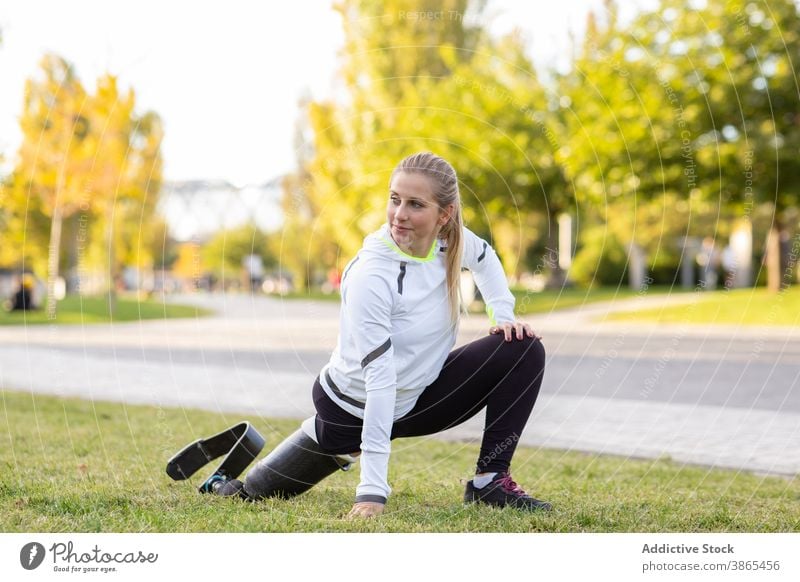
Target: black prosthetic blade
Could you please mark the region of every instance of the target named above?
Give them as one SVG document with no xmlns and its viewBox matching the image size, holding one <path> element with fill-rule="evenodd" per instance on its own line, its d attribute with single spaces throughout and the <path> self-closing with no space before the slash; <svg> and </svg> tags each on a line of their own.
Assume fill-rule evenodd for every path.
<svg viewBox="0 0 800 582">
<path fill-rule="evenodd" d="M 221 475 L 231 479 L 238 477 L 251 462 L 258 457 L 265 444 L 265 439 L 248 423 L 243 423 L 242 433 L 225 458 L 213 474 Z"/>
<path fill-rule="evenodd" d="M 166 469 L 167 474 L 174 480 L 186 480 L 201 468 L 213 460 L 222 456 L 227 455 L 214 473 L 234 478 L 240 474 L 258 455 L 264 446 L 264 439 L 249 422 L 244 421 L 208 438 L 198 440 L 188 445 L 169 460 Z"/>
</svg>

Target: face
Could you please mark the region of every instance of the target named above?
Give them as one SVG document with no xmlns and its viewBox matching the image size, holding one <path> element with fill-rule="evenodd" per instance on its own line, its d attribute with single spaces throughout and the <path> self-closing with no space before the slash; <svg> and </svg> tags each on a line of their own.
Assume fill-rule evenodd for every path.
<svg viewBox="0 0 800 582">
<path fill-rule="evenodd" d="M 440 209 L 435 200 L 433 192 L 433 185 L 429 178 L 421 174 L 398 172 L 392 180 L 390 186 L 390 197 L 387 209 L 387 218 L 393 240 L 404 252 L 415 257 L 426 257 L 435 239 L 442 227 L 447 221 L 453 209 L 452 203 L 444 210 Z"/>
</svg>

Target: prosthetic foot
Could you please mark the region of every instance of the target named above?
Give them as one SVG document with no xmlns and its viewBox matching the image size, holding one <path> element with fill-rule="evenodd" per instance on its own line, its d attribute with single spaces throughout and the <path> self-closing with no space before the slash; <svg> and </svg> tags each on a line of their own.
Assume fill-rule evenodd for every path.
<svg viewBox="0 0 800 582">
<path fill-rule="evenodd" d="M 323 452 L 320 446 L 301 429 L 299 429 L 288 437 L 246 474 L 243 491 L 249 498 L 256 499 L 271 497 L 293 497 L 304 492 L 338 470 L 349 470 L 351 463 L 340 457 Z M 232 490 L 227 494 L 236 494 Z"/>
<path fill-rule="evenodd" d="M 166 472 L 173 480 L 186 480 L 201 468 L 215 459 L 225 455 L 223 460 L 214 472 L 199 488 L 201 493 L 219 493 L 228 482 L 235 479 L 259 454 L 264 444 L 264 438 L 247 422 L 241 422 L 213 436 L 198 440 L 188 445 L 168 461 Z M 232 487 L 227 487 L 225 491 L 230 491 Z"/>
</svg>

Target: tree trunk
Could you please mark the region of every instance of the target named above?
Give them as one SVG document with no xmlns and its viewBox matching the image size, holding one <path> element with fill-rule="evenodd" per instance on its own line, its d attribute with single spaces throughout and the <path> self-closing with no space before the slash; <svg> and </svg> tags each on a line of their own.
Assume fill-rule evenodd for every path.
<svg viewBox="0 0 800 582">
<path fill-rule="evenodd" d="M 109 317 L 113 317 L 116 307 L 117 300 L 116 283 L 116 273 L 115 262 L 114 241 L 113 210 L 110 219 L 108 222 L 107 233 L 109 272 L 109 280 L 108 303 Z"/>
<path fill-rule="evenodd" d="M 546 257 L 555 257 L 554 261 L 547 260 L 548 273 L 544 288 L 551 289 L 560 289 L 565 284 L 565 273 L 560 267 L 558 263 L 559 241 L 559 233 L 558 220 L 556 212 L 552 211 L 548 213 L 548 231 Z"/>
<path fill-rule="evenodd" d="M 767 287 L 770 292 L 777 293 L 789 286 L 791 282 L 790 277 L 784 277 L 783 266 L 784 262 L 783 249 L 783 245 L 781 244 L 782 230 L 780 223 L 776 219 L 773 223 L 768 233 L 766 245 Z"/>
<path fill-rule="evenodd" d="M 53 210 L 53 214 L 51 222 L 51 230 L 49 247 L 48 262 L 47 297 L 46 311 L 48 319 L 55 319 L 56 315 L 56 308 L 55 287 L 56 281 L 59 276 L 59 264 L 60 246 L 63 216 L 62 210 L 60 205 L 56 204 Z"/>
</svg>

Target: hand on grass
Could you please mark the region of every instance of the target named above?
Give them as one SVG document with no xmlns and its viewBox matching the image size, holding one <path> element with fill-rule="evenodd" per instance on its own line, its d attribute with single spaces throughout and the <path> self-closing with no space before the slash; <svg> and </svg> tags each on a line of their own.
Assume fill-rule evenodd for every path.
<svg viewBox="0 0 800 582">
<path fill-rule="evenodd" d="M 356 502 L 347 516 L 349 519 L 358 518 L 371 518 L 381 514 L 383 512 L 385 505 L 381 503 L 373 502 Z"/>
</svg>

